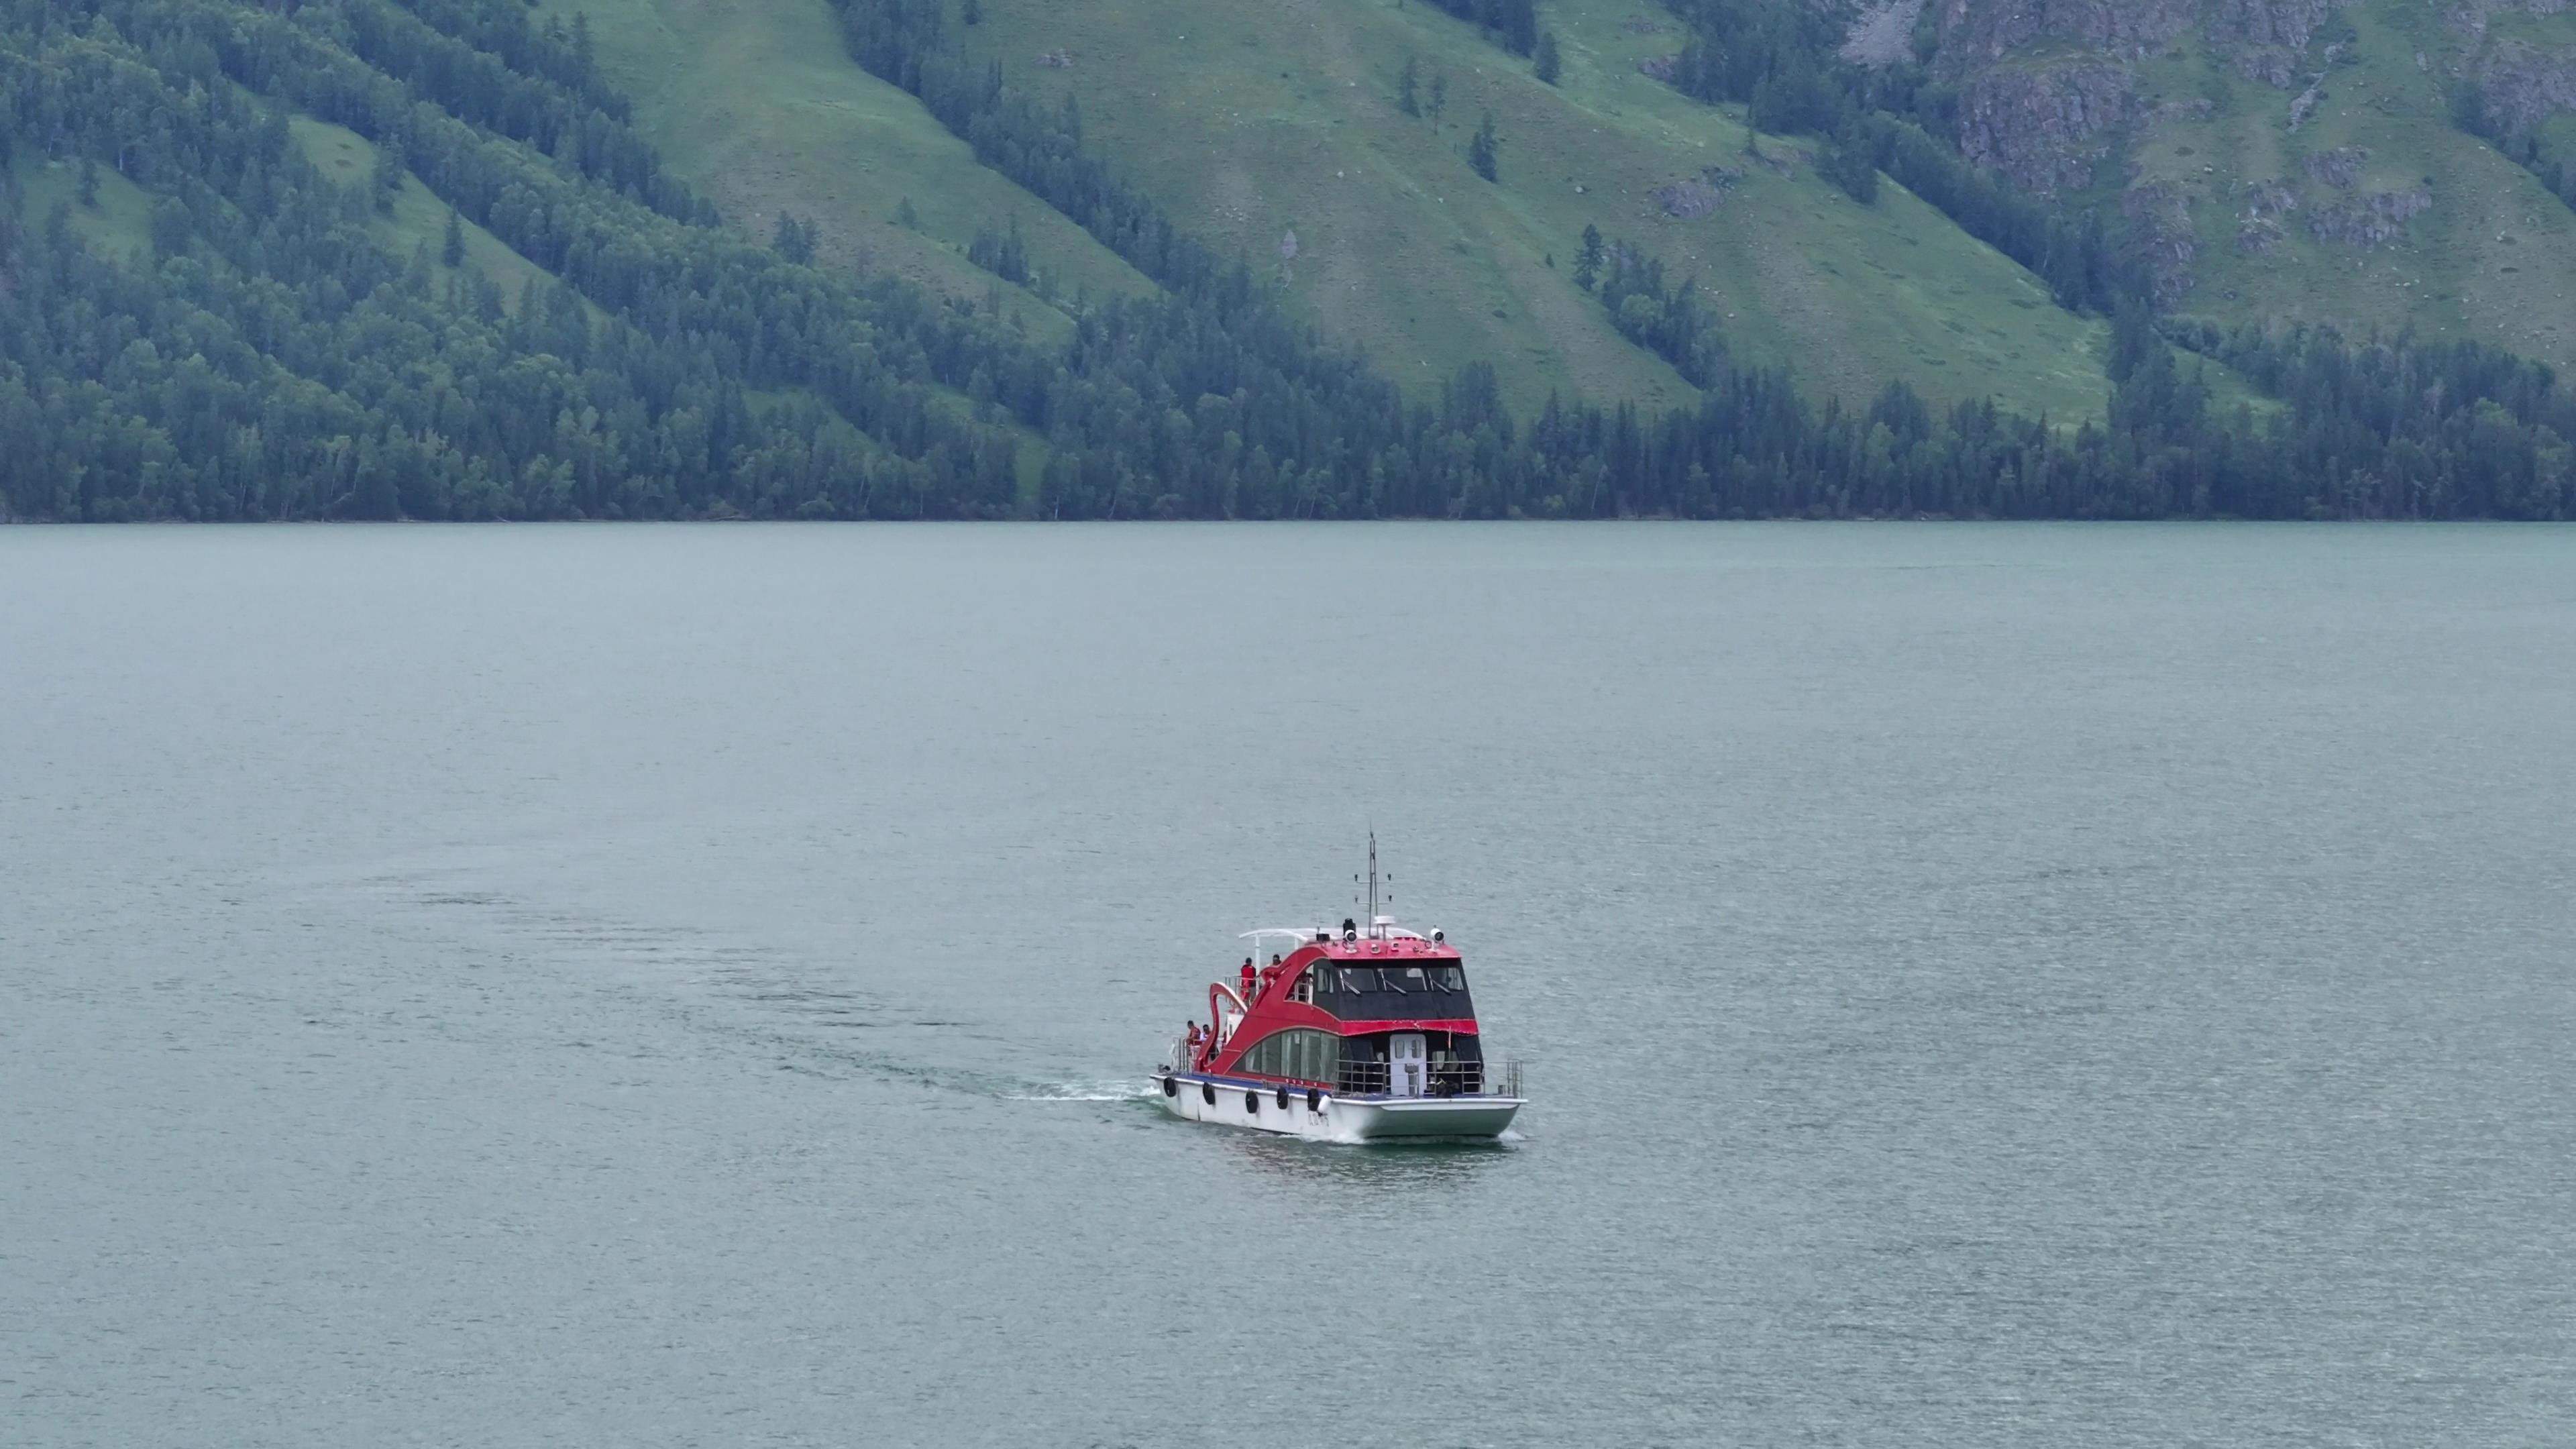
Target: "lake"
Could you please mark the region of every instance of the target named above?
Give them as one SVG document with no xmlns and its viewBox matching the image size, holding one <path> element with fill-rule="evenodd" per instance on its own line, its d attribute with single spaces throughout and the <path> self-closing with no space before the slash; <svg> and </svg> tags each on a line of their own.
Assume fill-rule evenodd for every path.
<svg viewBox="0 0 2576 1449">
<path fill-rule="evenodd" d="M 2563 1445 L 2576 1406 L 2576 528 L 1529 525 L 0 529 L 0 1440 L 22 1446 L 175 1444 L 2407 1446 Z M 1461 945 L 1494 1055 L 1523 1058 L 1532 1104 L 1502 1146 L 1400 1150 L 1298 1143 L 1166 1119 L 1147 1074 L 1253 927 L 1343 917 L 1373 827 L 1402 919 Z"/>
</svg>

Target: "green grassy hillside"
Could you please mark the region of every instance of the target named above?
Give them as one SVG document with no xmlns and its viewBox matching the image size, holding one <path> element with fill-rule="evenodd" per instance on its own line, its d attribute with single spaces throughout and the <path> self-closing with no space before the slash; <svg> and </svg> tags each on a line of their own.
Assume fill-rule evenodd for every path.
<svg viewBox="0 0 2576 1449">
<path fill-rule="evenodd" d="M 2055 308 L 2036 279 L 1893 187 L 1863 208 L 1814 175 L 1798 143 L 1762 138 L 1769 164 L 1746 155 L 1745 127 L 1637 72 L 1636 60 L 1678 48 L 1678 36 L 1626 29 L 1635 5 L 1555 5 L 1541 14 L 1565 48 L 1561 85 L 1541 85 L 1522 61 L 1421 0 L 1291 0 L 1275 5 L 1172 8 L 1103 0 L 987 0 L 967 40 L 1042 89 L 1058 82 L 1079 98 L 1091 143 L 1149 185 L 1179 221 L 1275 270 L 1281 239 L 1293 230 L 1299 254 L 1284 272 L 1297 301 L 1332 334 L 1362 344 L 1399 379 L 1440 379 L 1467 361 L 1492 360 L 1516 400 L 1551 391 L 1664 404 L 1682 400 L 1688 385 L 1618 334 L 1569 273 L 1585 225 L 1631 239 L 1714 293 L 1739 358 L 1792 365 L 1811 386 L 1857 398 L 1901 377 L 1935 400 L 1993 396 L 2063 419 L 2100 412 L 2104 328 Z M 1651 194 L 1714 168 L 1735 176 L 1717 210 L 1697 220 L 1669 219 Z M 1406 56 L 1447 87 L 1438 119 L 1405 117 L 1395 99 Z M 1484 109 L 1494 111 L 1502 144 L 1499 185 L 1477 179 L 1463 153 Z M 1054 51 L 1073 62 L 1058 70 L 1034 64 Z"/>
<path fill-rule="evenodd" d="M 0 519 L 1920 516 L 2564 517 L 2576 514 L 2576 401 L 2543 370 L 2478 347 L 2381 348 L 2364 368 L 2335 336 L 2239 329 L 2190 339 L 2264 381 L 2271 417 L 2251 428 L 2174 366 L 2142 286 L 2107 234 L 1982 181 L 1937 144 L 1827 116 L 1748 65 L 1684 76 L 1696 95 L 1736 95 L 1772 128 L 1830 132 L 1823 158 L 1631 74 L 1636 52 L 1672 43 L 1649 29 L 1568 24 L 1568 86 L 1547 88 L 1450 20 L 1395 3 L 1246 12 L 1219 27 L 1231 67 L 1205 63 L 1210 38 L 1077 0 L 1019 81 L 991 57 L 1034 42 L 1024 15 L 945 36 L 922 0 L 845 0 L 851 50 L 925 99 L 920 114 L 802 46 L 819 84 L 854 87 L 922 149 L 856 206 L 946 199 L 980 229 L 1013 216 L 1036 255 L 1031 284 L 994 310 L 924 222 L 922 258 L 950 279 L 947 300 L 845 254 L 815 256 L 741 207 L 765 156 L 796 160 L 764 182 L 784 208 L 879 157 L 864 126 L 812 153 L 792 115 L 767 131 L 668 96 L 640 109 L 601 70 L 596 22 L 530 22 L 519 0 L 347 0 L 293 17 L 243 0 L 119 0 L 65 26 L 48 10 L 1 13 L 0 158 Z M 2467 104 L 2461 121 L 2563 194 L 2567 168 L 2532 144 L 2556 61 L 2513 54 L 2492 87 L 2519 135 Z M 1608 257 L 1595 295 L 1574 284 L 1576 239 L 1589 224 L 1657 259 Z M 2111 321 L 2078 319 L 1962 228 L 1992 239 Z M 2354 147 L 2300 163 L 2321 184 L 2352 192 L 2374 156 Z M 1150 289 L 1033 203 L 1042 195 L 1156 280 Z M 1940 199 L 1941 218 L 1900 192 L 1871 201 L 1874 159 Z M 639 114 L 695 157 L 685 175 L 627 117 Z M 764 33 L 766 11 L 716 16 L 738 42 Z M 1080 304 L 1058 288 L 1088 264 L 1105 285 Z M 1786 365 L 1727 371 L 1710 344 L 1722 323 L 1739 361 Z M 1411 73 L 1428 115 L 1394 104 L 1392 76 Z M 2368 244 L 2415 238 L 2373 211 Z M 921 123 L 976 139 L 977 166 Z M 1539 414 L 1520 407 L 1543 388 L 1576 396 Z M 691 179 L 734 200 L 726 224 Z M 1230 249 L 1279 283 L 1249 286 Z"/>
<path fill-rule="evenodd" d="M 1070 222 L 1003 177 L 977 164 L 966 142 L 947 133 L 911 96 L 869 75 L 846 57 L 832 11 L 822 0 L 750 5 L 727 0 L 545 0 L 538 14 L 588 15 L 600 64 L 635 104 L 637 124 L 674 170 L 715 201 L 730 223 L 765 241 L 781 209 L 815 221 L 820 256 L 840 264 L 890 270 L 950 296 L 981 297 L 998 286 L 1035 329 L 1053 336 L 1068 326 L 1060 305 L 1082 295 L 1148 292 L 1152 284 Z M 1000 282 L 964 256 L 979 225 L 1005 226 L 1018 219 L 1039 273 L 1027 290 Z M 908 200 L 916 222 L 899 225 L 898 212 Z"/>
<path fill-rule="evenodd" d="M 66 161 L 17 161 L 10 170 L 22 200 L 21 223 L 38 226 L 59 206 L 66 208 L 70 231 L 102 254 L 126 258 L 149 256 L 150 196 L 108 167 L 95 168 L 96 189 L 92 205 L 79 205 L 76 165 Z"/>
</svg>

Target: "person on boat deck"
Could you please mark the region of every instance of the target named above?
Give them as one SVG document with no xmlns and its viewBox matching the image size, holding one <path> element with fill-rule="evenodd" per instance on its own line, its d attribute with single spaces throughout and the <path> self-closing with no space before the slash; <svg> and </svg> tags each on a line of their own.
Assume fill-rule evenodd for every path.
<svg viewBox="0 0 2576 1449">
<path fill-rule="evenodd" d="M 1194 1057 L 1204 1040 L 1202 1029 L 1192 1018 L 1188 1023 L 1188 1029 L 1186 1039 L 1186 1044 L 1191 1050 Z"/>
<path fill-rule="evenodd" d="M 1283 960 L 1281 955 L 1275 953 L 1270 964 L 1262 970 L 1260 978 L 1260 990 L 1265 994 L 1272 988 L 1283 967 Z"/>
<path fill-rule="evenodd" d="M 1253 999 L 1256 976 L 1256 970 L 1253 957 L 1247 955 L 1240 968 L 1241 993 L 1247 1007 Z"/>
</svg>

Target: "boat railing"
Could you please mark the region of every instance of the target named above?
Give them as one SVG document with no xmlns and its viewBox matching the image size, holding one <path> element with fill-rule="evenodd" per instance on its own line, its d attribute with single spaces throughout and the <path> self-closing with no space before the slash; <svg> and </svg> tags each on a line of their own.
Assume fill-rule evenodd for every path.
<svg viewBox="0 0 2576 1449">
<path fill-rule="evenodd" d="M 1436 1060 L 1422 1064 L 1421 1095 L 1432 1097 L 1468 1095 L 1521 1097 L 1522 1068 L 1518 1058 L 1498 1063 L 1482 1063 L 1470 1060 Z M 1339 1067 L 1337 1091 L 1344 1095 L 1388 1095 L 1392 1090 L 1394 1064 L 1376 1061 L 1343 1061 Z"/>
<path fill-rule="evenodd" d="M 1424 1063 L 1421 1096 L 1442 1097 L 1481 1095 L 1522 1098 L 1522 1062 L 1516 1058 L 1498 1062 L 1438 1058 Z M 1345 1060 L 1339 1064 L 1333 1091 L 1340 1096 L 1382 1096 L 1391 1093 L 1393 1066 L 1386 1062 Z M 1199 1071 L 1200 1063 L 1185 1034 L 1175 1037 L 1165 1053 L 1165 1071 Z"/>
</svg>

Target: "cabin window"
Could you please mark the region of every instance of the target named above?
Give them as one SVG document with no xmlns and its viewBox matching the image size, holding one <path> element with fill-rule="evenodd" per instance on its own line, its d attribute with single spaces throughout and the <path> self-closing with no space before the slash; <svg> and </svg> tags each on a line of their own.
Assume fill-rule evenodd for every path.
<svg viewBox="0 0 2576 1449">
<path fill-rule="evenodd" d="M 1331 993 L 1317 996 L 1317 1004 L 1342 1021 L 1402 1019 L 1471 1019 L 1475 1014 L 1462 965 L 1451 960 L 1421 964 L 1377 967 L 1333 967 Z"/>
<path fill-rule="evenodd" d="M 1250 1074 L 1330 1083 L 1336 1080 L 1339 1061 L 1339 1039 L 1334 1034 L 1313 1029 L 1291 1028 L 1266 1037 L 1245 1052 L 1240 1069 Z"/>
<path fill-rule="evenodd" d="M 1319 969 L 1310 969 L 1300 974 L 1292 986 L 1288 998 L 1294 1002 L 1312 1004 L 1317 980 L 1322 974 Z"/>
</svg>

